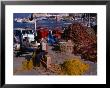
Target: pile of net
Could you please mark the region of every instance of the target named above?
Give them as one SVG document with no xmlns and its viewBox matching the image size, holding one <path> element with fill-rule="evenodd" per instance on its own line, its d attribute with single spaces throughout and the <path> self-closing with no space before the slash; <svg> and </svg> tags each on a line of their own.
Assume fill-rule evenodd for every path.
<svg viewBox="0 0 110 88">
<path fill-rule="evenodd" d="M 28 61 L 27 62 L 26 60 L 22 62 L 22 69 L 25 70 L 29 70 L 33 69 L 33 64 L 32 60 Z"/>
<path fill-rule="evenodd" d="M 72 53 L 76 54 L 80 54 L 82 58 L 83 59 L 95 62 L 97 62 L 97 37 L 94 30 L 91 28 L 86 27 L 82 25 L 79 23 L 75 23 L 70 25 L 69 26 L 65 31 L 64 34 L 65 32 L 65 38 L 67 39 L 71 39 L 75 44 L 74 48 L 74 52 Z"/>
<path fill-rule="evenodd" d="M 89 69 L 89 64 L 84 63 L 84 62 L 79 59 L 72 59 L 65 61 L 62 65 L 62 70 L 64 74 L 69 75 L 82 75 L 88 71 Z"/>
<path fill-rule="evenodd" d="M 57 64 L 51 64 L 51 67 L 48 68 L 49 70 L 58 75 L 65 74 L 62 72 L 61 65 Z"/>
<path fill-rule="evenodd" d="M 20 66 L 15 69 L 14 70 L 14 74 L 16 74 L 18 72 L 24 72 L 27 71 L 25 72 L 30 71 L 33 69 L 33 64 L 32 60 L 28 61 L 27 60 L 23 60 Z"/>
<path fill-rule="evenodd" d="M 83 62 L 81 59 L 77 58 L 71 58 L 65 61 L 63 62 L 65 63 L 58 65 L 60 64 L 51 64 L 51 67 L 48 69 L 50 70 L 54 73 L 58 75 L 82 75 L 86 73 L 89 69 L 89 64 Z"/>
</svg>

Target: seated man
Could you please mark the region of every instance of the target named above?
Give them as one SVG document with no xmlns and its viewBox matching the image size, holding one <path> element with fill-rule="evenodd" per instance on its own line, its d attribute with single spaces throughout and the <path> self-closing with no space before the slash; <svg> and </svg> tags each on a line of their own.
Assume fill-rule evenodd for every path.
<svg viewBox="0 0 110 88">
<path fill-rule="evenodd" d="M 23 43 L 22 48 L 21 50 L 25 52 L 25 51 L 28 52 L 33 52 L 35 49 L 31 47 L 31 46 L 29 42 L 28 37 L 25 37 L 25 39 L 23 39 Z"/>
</svg>

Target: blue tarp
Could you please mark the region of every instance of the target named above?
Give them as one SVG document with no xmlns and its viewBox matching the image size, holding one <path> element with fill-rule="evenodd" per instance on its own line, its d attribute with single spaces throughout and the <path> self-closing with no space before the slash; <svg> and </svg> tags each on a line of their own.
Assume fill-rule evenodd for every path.
<svg viewBox="0 0 110 88">
<path fill-rule="evenodd" d="M 57 43 L 57 39 L 50 33 L 49 32 L 48 39 L 48 43 L 49 45 L 53 45 L 53 44 Z"/>
</svg>

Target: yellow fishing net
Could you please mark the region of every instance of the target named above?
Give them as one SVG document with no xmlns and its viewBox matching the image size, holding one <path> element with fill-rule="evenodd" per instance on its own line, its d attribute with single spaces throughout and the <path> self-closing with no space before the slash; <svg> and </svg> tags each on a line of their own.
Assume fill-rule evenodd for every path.
<svg viewBox="0 0 110 88">
<path fill-rule="evenodd" d="M 66 61 L 62 64 L 62 69 L 64 73 L 64 74 L 71 75 L 81 75 L 85 73 L 89 68 L 89 65 L 80 60 L 81 59 L 76 58 L 72 58 Z"/>
<path fill-rule="evenodd" d="M 23 70 L 31 70 L 33 68 L 33 64 L 32 60 L 28 61 L 26 60 L 22 62 L 22 66 Z"/>
</svg>

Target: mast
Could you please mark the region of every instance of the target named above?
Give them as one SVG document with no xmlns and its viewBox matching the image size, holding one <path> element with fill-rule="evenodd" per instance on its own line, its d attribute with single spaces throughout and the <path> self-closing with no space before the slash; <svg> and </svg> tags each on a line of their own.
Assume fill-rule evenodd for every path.
<svg viewBox="0 0 110 88">
<path fill-rule="evenodd" d="M 89 15 L 89 23 L 88 27 L 90 27 L 90 12 Z"/>
</svg>

